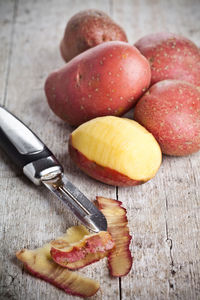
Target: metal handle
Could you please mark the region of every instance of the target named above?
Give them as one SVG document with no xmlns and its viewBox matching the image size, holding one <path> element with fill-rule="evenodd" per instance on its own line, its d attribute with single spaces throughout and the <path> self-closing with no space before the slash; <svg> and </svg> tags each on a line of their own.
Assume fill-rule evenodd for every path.
<svg viewBox="0 0 200 300">
<path fill-rule="evenodd" d="M 40 184 L 41 176 L 46 175 L 48 171 L 54 171 L 62 172 L 62 167 L 56 159 L 51 152 L 33 132 L 23 123 L 13 115 L 4 108 L 0 107 L 0 146 L 8 155 L 17 166 L 22 169 L 26 176 L 32 181 L 36 184 Z"/>
</svg>

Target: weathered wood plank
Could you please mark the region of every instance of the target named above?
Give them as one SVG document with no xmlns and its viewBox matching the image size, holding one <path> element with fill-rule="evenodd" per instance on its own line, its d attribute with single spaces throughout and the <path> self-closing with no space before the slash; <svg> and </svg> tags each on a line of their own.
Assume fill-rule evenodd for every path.
<svg viewBox="0 0 200 300">
<path fill-rule="evenodd" d="M 200 156 L 199 153 L 186 158 L 172 159 L 168 159 L 165 173 L 166 195 L 166 215 L 167 233 L 169 242 L 171 263 L 169 283 L 170 285 L 170 298 L 175 299 L 198 299 L 200 292 L 200 256 L 199 237 L 200 239 L 199 225 L 200 215 L 199 210 L 200 204 L 198 179 L 199 181 L 199 160 Z"/>
<path fill-rule="evenodd" d="M 0 84 L 0 102 L 2 105 L 6 96 L 6 89 L 8 78 L 10 66 L 10 57 L 12 53 L 12 48 L 13 32 L 15 20 L 15 14 L 16 10 L 15 3 L 14 1 L 6 1 L 4 4 L 1 0 L 0 5 L 0 28 L 1 26 L 0 37 L 1 42 L 0 45 L 0 62 L 1 60 L 0 69 L 0 75 L 1 79 Z"/>
<path fill-rule="evenodd" d="M 168 31 L 184 35 L 193 40 L 198 45 L 200 45 L 200 38 L 199 21 L 200 17 L 199 2 L 198 0 L 193 0 L 189 1 L 185 0 L 179 0 L 175 1 L 171 0 L 167 1 L 161 0 L 154 1 L 142 0 L 134 0 L 136 1 L 127 0 L 123 3 L 122 1 L 118 0 L 113 0 L 113 16 L 116 21 L 121 24 L 126 31 L 128 36 L 129 42 L 132 43 L 136 42 L 138 39 L 145 35 L 153 32 Z"/>
<path fill-rule="evenodd" d="M 11 0 L 6 2 L 1 1 L 0 4 L 0 29 L 1 27 L 0 34 L 0 76 L 1 80 L 0 81 L 0 105 L 3 105 L 5 101 L 7 94 L 7 90 L 8 80 L 10 72 L 10 64 L 12 57 L 12 50 L 14 30 L 16 15 L 16 2 Z M 1 177 L 3 173 L 5 177 L 6 173 L 8 177 L 11 175 L 10 169 L 4 164 L 0 164 L 0 175 Z M 3 159 L 6 160 L 6 158 L 3 154 Z"/>
<path fill-rule="evenodd" d="M 199 227 L 200 214 L 199 209 L 199 161 L 200 153 L 182 158 L 176 158 L 164 157 L 161 169 L 154 179 L 142 186 L 128 189 L 119 189 L 118 198 L 125 203 L 128 210 L 131 231 L 133 235 L 133 241 L 131 247 L 134 258 L 133 268 L 129 276 L 122 279 L 122 299 L 198 299 L 200 295 L 200 261 L 199 240 L 200 236 Z M 115 20 L 120 20 L 128 34 L 129 42 L 133 43 L 139 38 L 149 33 L 162 31 L 166 30 L 184 35 L 200 45 L 200 1 L 192 1 L 126 1 L 126 6 L 120 1 L 114 1 L 113 13 Z"/>
<path fill-rule="evenodd" d="M 15 19 L 16 6 L 14 1 L 10 1 L 2 2 L 1 0 L 0 5 L 0 42 L 0 79 L 1 77 L 0 84 L 0 105 L 3 105 L 6 97 L 7 87 L 10 68 L 10 62 L 12 51 L 13 31 L 14 27 Z M 6 255 L 7 250 L 3 245 L 4 241 L 4 237 L 5 231 L 3 226 L 4 222 L 4 218 L 5 216 L 0 209 L 0 244 L 1 248 L 0 265 L 0 295 L 3 293 L 5 286 L 9 285 L 12 281 L 12 277 L 8 273 L 5 281 L 4 278 L 4 273 L 5 267 L 4 254 Z M 2 186 L 2 177 L 5 176 L 10 177 L 11 173 L 9 169 L 1 160 L 0 169 L 0 181 L 1 191 L 7 186 L 7 180 Z M 1 204 L 4 200 L 5 196 L 1 194 Z M 4 159 L 4 155 L 0 155 L 0 157 Z"/>
</svg>

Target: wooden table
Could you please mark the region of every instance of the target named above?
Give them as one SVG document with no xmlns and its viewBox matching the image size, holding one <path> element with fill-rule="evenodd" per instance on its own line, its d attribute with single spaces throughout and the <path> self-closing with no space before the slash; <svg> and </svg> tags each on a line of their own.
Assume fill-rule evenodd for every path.
<svg viewBox="0 0 200 300">
<path fill-rule="evenodd" d="M 0 103 L 24 121 L 49 147 L 63 164 L 68 178 L 75 184 L 93 201 L 97 195 L 116 198 L 122 202 L 127 209 L 130 229 L 133 238 L 131 249 L 134 260 L 132 269 L 128 276 L 121 279 L 113 279 L 109 278 L 105 260 L 85 268 L 81 272 L 99 281 L 102 289 L 92 299 L 124 300 L 129 299 L 200 299 L 200 233 L 199 229 L 200 213 L 200 153 L 185 157 L 176 158 L 164 156 L 162 165 L 156 177 L 144 185 L 130 188 L 115 188 L 96 182 L 79 171 L 69 159 L 67 145 L 69 134 L 72 130 L 69 126 L 57 118 L 50 110 L 46 101 L 43 88 L 45 79 L 50 72 L 64 65 L 59 52 L 59 45 L 66 23 L 73 14 L 83 9 L 92 8 L 104 10 L 126 30 L 130 44 L 147 33 L 167 30 L 185 35 L 190 38 L 200 46 L 200 0 L 170 0 L 166 1 L 144 0 L 100 0 L 72 0 L 33 1 L 29 0 L 0 0 Z M 64 292 L 43 281 L 31 277 L 22 267 L 15 257 L 16 251 L 25 247 L 32 248 L 38 247 L 65 232 L 66 228 L 76 223 L 73 217 L 63 208 L 59 202 L 42 187 L 37 188 L 17 170 L 4 153 L 0 151 L 0 236 L 1 240 L 0 268 L 1 280 L 0 299 L 39 300 L 72 299 L 77 298 L 65 294 Z"/>
</svg>

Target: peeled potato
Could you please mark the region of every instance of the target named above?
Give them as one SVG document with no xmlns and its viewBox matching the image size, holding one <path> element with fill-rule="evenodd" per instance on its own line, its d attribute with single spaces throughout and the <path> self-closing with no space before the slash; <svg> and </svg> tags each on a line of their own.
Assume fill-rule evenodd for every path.
<svg viewBox="0 0 200 300">
<path fill-rule="evenodd" d="M 110 116 L 100 117 L 87 122 L 78 127 L 75 131 L 72 132 L 69 142 L 69 152 L 72 159 L 82 170 L 92 177 L 103 182 L 111 185 L 126 186 L 136 185 L 145 182 L 154 177 L 160 166 L 162 157 L 160 148 L 154 137 L 142 126 L 136 122 L 128 119 Z"/>
</svg>

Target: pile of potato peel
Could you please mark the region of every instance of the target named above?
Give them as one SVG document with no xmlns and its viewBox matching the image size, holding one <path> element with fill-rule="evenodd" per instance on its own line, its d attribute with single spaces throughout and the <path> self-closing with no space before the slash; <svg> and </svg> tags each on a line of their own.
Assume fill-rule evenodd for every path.
<svg viewBox="0 0 200 300">
<path fill-rule="evenodd" d="M 101 197 L 97 197 L 96 201 L 99 208 L 106 217 L 108 225 L 108 232 L 100 232 L 96 234 L 90 234 L 84 226 L 76 226 L 70 227 L 65 235 L 40 248 L 33 250 L 23 249 L 16 254 L 17 258 L 24 263 L 25 268 L 34 276 L 42 279 L 64 290 L 66 293 L 82 297 L 89 297 L 93 295 L 99 290 L 100 286 L 97 281 L 87 278 L 74 271 L 97 261 L 105 257 L 108 259 L 108 266 L 111 276 L 116 277 L 121 277 L 128 274 L 132 265 L 132 257 L 129 248 L 131 237 L 129 233 L 128 223 L 126 215 L 126 211 L 122 206 L 122 202 L 115 200 Z"/>
</svg>

